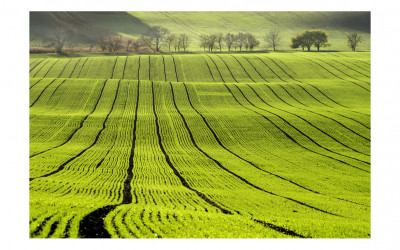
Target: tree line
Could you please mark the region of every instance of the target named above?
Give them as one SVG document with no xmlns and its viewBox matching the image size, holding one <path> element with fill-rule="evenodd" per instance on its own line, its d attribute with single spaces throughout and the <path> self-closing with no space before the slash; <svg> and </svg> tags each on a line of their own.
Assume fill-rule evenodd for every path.
<svg viewBox="0 0 400 250">
<path fill-rule="evenodd" d="M 162 47 L 167 47 L 169 52 L 172 51 L 178 52 L 182 50 L 186 52 L 188 48 L 192 43 L 191 39 L 186 33 L 178 34 L 170 33 L 168 29 L 158 25 L 149 28 L 146 33 L 136 40 L 120 36 L 108 36 L 97 39 L 95 43 L 90 45 L 90 50 L 95 46 L 103 52 L 115 53 L 124 49 L 129 52 L 131 48 L 135 52 L 144 51 L 143 47 L 150 51 L 159 52 Z M 199 47 L 210 52 L 217 50 L 222 51 L 223 47 L 230 51 L 234 50 L 244 51 L 253 51 L 256 47 L 260 45 L 260 42 L 253 34 L 240 32 L 236 34 L 226 33 L 200 34 Z M 301 48 L 310 52 L 313 45 L 319 52 L 321 48 L 330 46 L 327 33 L 323 30 L 307 30 L 292 37 L 290 47 L 294 49 Z M 44 40 L 49 46 L 54 46 L 57 53 L 62 53 L 64 47 L 68 42 L 68 35 L 57 29 Z M 275 51 L 282 45 L 282 38 L 280 30 L 272 30 L 264 35 L 263 39 L 266 43 L 267 47 Z M 354 52 L 362 40 L 360 36 L 357 32 L 346 34 L 347 40 L 347 44 Z"/>
</svg>

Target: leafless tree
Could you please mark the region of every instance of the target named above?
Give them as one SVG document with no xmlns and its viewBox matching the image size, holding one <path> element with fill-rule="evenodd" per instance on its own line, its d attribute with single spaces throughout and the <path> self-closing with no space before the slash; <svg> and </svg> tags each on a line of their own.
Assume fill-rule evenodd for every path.
<svg viewBox="0 0 400 250">
<path fill-rule="evenodd" d="M 140 39 L 142 43 L 143 43 L 149 47 L 149 48 L 153 50 L 153 48 L 151 47 L 153 43 L 154 38 L 142 35 Z"/>
<path fill-rule="evenodd" d="M 278 30 L 271 30 L 264 38 L 264 39 L 267 43 L 268 48 L 269 47 L 272 47 L 275 52 L 277 47 L 278 46 L 281 44 L 280 41 L 281 40 L 280 31 Z"/>
<path fill-rule="evenodd" d="M 246 34 L 245 34 L 241 32 L 237 35 L 236 39 L 237 43 L 238 48 L 239 46 L 240 51 L 241 51 L 244 44 L 245 44 L 246 38 Z"/>
<path fill-rule="evenodd" d="M 221 52 L 222 49 L 222 45 L 224 37 L 222 33 L 217 33 L 216 35 L 215 33 L 216 39 L 216 43 L 218 43 L 218 46 Z"/>
<path fill-rule="evenodd" d="M 53 46 L 55 49 L 57 53 L 63 53 L 64 48 L 67 44 L 72 42 L 73 32 L 72 30 L 69 30 L 65 28 L 55 28 L 51 30 L 50 30 L 48 34 L 44 36 L 43 43 L 47 46 Z"/>
<path fill-rule="evenodd" d="M 133 40 L 129 39 L 127 39 L 126 44 L 126 52 L 129 52 L 129 48 L 130 46 L 133 42 Z"/>
<path fill-rule="evenodd" d="M 254 47 L 258 46 L 260 42 L 250 33 L 246 33 L 246 38 L 244 42 L 244 44 L 247 52 L 247 50 L 253 50 L 254 48 Z"/>
<path fill-rule="evenodd" d="M 358 46 L 358 44 L 362 42 L 360 35 L 356 32 L 352 32 L 354 33 L 350 33 L 345 36 L 347 36 L 347 40 L 348 46 L 353 50 L 351 51 L 355 51 L 357 46 Z"/>
<path fill-rule="evenodd" d="M 184 51 L 186 51 L 186 50 L 190 44 L 191 42 L 190 37 L 185 34 L 180 34 L 179 37 L 182 48 L 183 46 Z"/>
<path fill-rule="evenodd" d="M 208 47 L 208 35 L 204 34 L 200 35 L 200 47 L 204 47 L 203 48 L 205 52 L 205 48 Z"/>
<path fill-rule="evenodd" d="M 224 41 L 227 47 L 228 47 L 228 51 L 230 51 L 232 46 L 234 43 L 235 39 L 235 35 L 233 34 L 227 33 L 224 38 Z"/>
<path fill-rule="evenodd" d="M 135 52 L 138 52 L 141 45 L 139 41 L 136 40 L 132 42 L 132 46 Z"/>
<path fill-rule="evenodd" d="M 174 34 L 170 34 L 165 37 L 165 42 L 169 49 L 170 52 L 171 46 L 172 44 L 173 46 L 176 39 L 176 35 Z"/>
<path fill-rule="evenodd" d="M 145 35 L 146 36 L 150 38 L 152 38 L 152 40 L 155 44 L 155 51 L 159 52 L 161 43 L 163 41 L 165 34 L 166 36 L 169 32 L 168 29 L 165 28 L 157 25 L 157 26 L 150 27 L 147 31 Z"/>
</svg>

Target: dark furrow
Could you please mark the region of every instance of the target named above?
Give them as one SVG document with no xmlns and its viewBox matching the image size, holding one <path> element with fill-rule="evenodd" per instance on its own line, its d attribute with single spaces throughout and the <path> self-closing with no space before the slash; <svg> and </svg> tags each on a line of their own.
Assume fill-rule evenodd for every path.
<svg viewBox="0 0 400 250">
<path fill-rule="evenodd" d="M 48 221 L 55 215 L 51 215 L 51 216 L 44 218 L 40 225 L 37 227 L 35 231 L 30 234 L 31 239 L 32 238 L 38 235 L 43 229 L 43 228 L 47 222 Z M 35 222 L 36 224 L 36 221 Z"/>
<path fill-rule="evenodd" d="M 35 100 L 30 106 L 31 107 L 36 103 L 47 88 L 56 80 L 58 79 L 56 78 L 50 82 L 41 92 Z"/>
<path fill-rule="evenodd" d="M 55 221 L 51 226 L 50 231 L 46 238 L 50 238 L 55 232 L 55 230 L 56 230 L 59 223 L 59 221 Z"/>
<path fill-rule="evenodd" d="M 34 67 L 30 69 L 29 73 L 35 69 L 39 64 L 45 60 L 46 59 L 42 59 L 39 63 L 37 63 Z"/>
<path fill-rule="evenodd" d="M 360 87 L 369 92 L 371 92 L 370 90 L 352 81 L 348 80 L 346 80 L 338 76 L 323 66 L 317 62 L 315 62 L 315 61 L 308 58 L 303 57 L 299 56 L 300 57 L 304 59 L 308 60 L 318 65 L 325 70 L 337 78 L 342 80 L 345 81 L 350 82 Z"/>
<path fill-rule="evenodd" d="M 140 60 L 141 56 L 139 56 L 138 63 L 138 71 L 137 76 L 138 74 L 138 81 L 140 81 L 139 74 L 140 76 Z"/>
<path fill-rule="evenodd" d="M 224 80 L 220 71 L 215 62 L 211 57 L 211 56 L 207 54 L 208 58 L 209 57 L 216 67 L 217 70 L 223 82 L 225 83 L 225 80 Z M 208 65 L 208 64 L 204 57 L 202 55 L 202 58 L 206 61 L 207 65 Z"/>
<path fill-rule="evenodd" d="M 151 78 L 151 73 L 150 75 L 151 71 L 151 67 L 150 54 L 149 57 L 149 82 Z"/>
<path fill-rule="evenodd" d="M 335 141 L 345 147 L 355 152 L 362 154 L 366 156 L 370 156 L 368 155 L 350 147 L 341 142 L 316 126 L 309 121 L 298 115 L 293 113 L 286 110 L 281 109 L 273 106 L 264 101 L 252 87 L 248 84 L 246 84 L 256 95 L 263 103 L 272 108 L 288 113 L 293 115 L 304 121 L 308 124 L 316 129 L 322 133 Z"/>
<path fill-rule="evenodd" d="M 70 219 L 69 219 L 67 223 L 65 228 L 63 237 L 61 238 L 68 238 L 70 235 L 69 231 L 70 231 L 72 221 L 74 217 L 74 216 Z"/>
<path fill-rule="evenodd" d="M 114 64 L 111 75 L 110 79 L 113 79 L 114 73 L 118 58 L 118 56 L 117 56 L 115 61 Z"/>
<path fill-rule="evenodd" d="M 294 108 L 295 108 L 312 113 L 323 117 L 331 120 L 337 123 L 348 130 L 360 137 L 361 137 L 369 141 L 371 140 L 359 134 L 353 130 L 349 128 L 345 125 L 338 121 L 334 119 L 321 114 L 307 109 L 299 108 L 301 107 L 296 107 L 290 104 L 285 101 L 278 95 L 277 94 L 271 87 L 265 84 L 266 88 L 267 86 L 275 96 L 284 103 Z M 333 113 L 339 115 L 339 114 L 332 112 L 330 113 Z M 329 112 L 331 111 L 327 111 Z M 347 116 L 346 118 L 348 118 Z"/>
<path fill-rule="evenodd" d="M 29 67 L 31 67 L 34 63 L 38 61 L 40 59 L 37 59 L 35 60 L 29 64 Z"/>
<path fill-rule="evenodd" d="M 49 60 L 47 61 L 46 61 L 34 75 L 32 78 L 36 78 L 35 77 L 47 63 L 51 61 Z"/>
<path fill-rule="evenodd" d="M 75 70 L 77 65 L 80 61 L 82 58 L 80 57 L 76 64 L 74 66 L 73 71 L 72 69 L 71 73 L 68 78 L 71 78 L 72 75 Z"/>
<path fill-rule="evenodd" d="M 298 103 L 304 106 L 309 108 L 309 106 L 301 102 L 287 91 L 288 90 L 281 85 L 282 84 L 276 84 L 279 86 L 294 100 Z"/>
<path fill-rule="evenodd" d="M 233 75 L 230 69 L 227 64 L 222 58 L 221 56 L 217 54 L 217 56 L 221 59 L 222 63 L 223 61 L 225 65 L 230 73 L 232 77 L 235 81 L 236 82 L 238 82 Z"/>
<path fill-rule="evenodd" d="M 97 209 L 84 217 L 80 222 L 79 227 L 79 236 L 83 238 L 111 238 L 111 236 L 104 226 L 104 220 L 108 213 L 115 209 L 116 205 L 108 205 Z"/>
<path fill-rule="evenodd" d="M 360 74 L 367 77 L 367 78 L 371 78 L 371 77 L 365 74 L 360 72 L 357 70 L 356 70 L 353 68 L 345 64 L 344 64 L 341 62 L 334 59 L 330 59 L 350 69 L 358 73 L 359 74 Z"/>
<path fill-rule="evenodd" d="M 267 82 L 269 81 L 265 79 L 256 68 L 248 59 L 247 57 L 243 56 L 242 56 L 253 68 L 262 79 L 266 82 Z"/>
<path fill-rule="evenodd" d="M 38 81 L 29 88 L 30 90 L 45 78 L 40 78 L 42 79 L 38 79 L 40 80 Z"/>
<path fill-rule="evenodd" d="M 179 114 L 184 124 L 193 144 L 198 151 L 199 151 L 205 156 L 216 163 L 221 168 L 225 169 L 221 164 L 220 162 L 210 156 L 201 149 L 200 148 L 195 141 L 192 133 L 187 123 L 185 118 L 180 111 L 177 106 L 175 100 L 175 96 L 173 88 L 171 82 L 170 84 L 172 93 L 173 101 L 175 108 Z M 319 192 L 310 189 L 300 185 L 292 181 L 280 176 L 260 168 L 253 163 L 243 158 L 226 148 L 219 139 L 211 128 L 210 127 L 210 131 L 214 134 L 214 138 L 216 139 L 220 146 L 230 153 L 242 160 L 248 163 L 254 167 L 262 171 L 279 178 L 283 180 L 287 181 L 303 189 L 319 194 Z M 189 101 L 189 102 L 193 108 L 190 100 Z M 205 124 L 208 125 L 208 123 Z"/>
<path fill-rule="evenodd" d="M 129 211 L 128 209 L 127 211 L 124 215 L 122 221 L 122 222 L 128 231 L 129 234 L 133 236 L 133 238 L 139 238 L 130 228 L 128 225 L 127 221 L 126 220 L 127 216 L 126 216 Z M 139 231 L 139 229 L 135 224 L 135 226 Z"/>
<path fill-rule="evenodd" d="M 123 195 L 123 199 L 122 204 L 128 204 L 132 203 L 132 188 L 130 184 L 133 178 L 133 171 L 132 173 L 133 167 L 133 161 L 135 150 L 136 137 L 137 119 L 139 100 L 139 92 L 140 82 L 138 82 L 137 91 L 137 97 L 135 111 L 134 123 L 133 132 L 133 137 L 131 147 L 131 151 L 129 159 L 129 166 L 127 170 L 127 177 L 124 183 Z M 137 196 L 135 201 L 137 204 Z"/>
<path fill-rule="evenodd" d="M 269 65 L 265 63 L 265 61 L 260 58 L 257 57 L 256 59 L 260 60 L 270 71 L 282 81 L 284 82 L 288 82 L 287 81 L 281 78 Z"/>
<path fill-rule="evenodd" d="M 173 60 L 175 71 L 177 82 L 179 82 L 177 74 L 176 64 L 175 63 L 174 57 L 172 54 L 171 56 Z"/>
<path fill-rule="evenodd" d="M 366 83 L 370 85 L 371 84 L 370 82 L 366 82 L 366 81 L 355 78 L 351 76 L 339 69 L 334 66 L 326 61 L 316 58 L 314 59 L 316 59 L 327 64 L 338 71 L 350 78 L 352 79 Z M 347 67 L 351 69 L 351 68 L 345 65 Z"/>
<path fill-rule="evenodd" d="M 71 61 L 73 59 L 70 59 L 65 65 L 63 69 L 57 78 L 60 78 L 62 74 L 65 70 L 67 66 Z"/>
<path fill-rule="evenodd" d="M 119 210 L 119 212 L 118 210 L 112 218 L 111 217 L 111 222 L 112 226 L 115 230 L 115 234 L 116 234 L 118 238 L 122 238 L 120 232 L 119 234 L 119 229 L 116 224 L 115 220 L 116 220 L 117 215 L 121 213 L 121 210 Z"/>
<path fill-rule="evenodd" d="M 81 127 L 82 129 L 83 124 L 88 117 L 89 116 L 95 111 L 103 93 L 103 91 L 105 87 L 107 81 L 106 79 L 103 85 L 102 89 L 94 107 L 92 111 L 87 115 L 84 118 L 80 123 L 80 126 L 75 130 L 72 133 L 67 139 L 65 142 L 57 146 L 43 151 L 32 155 L 31 154 L 30 158 L 46 152 L 53 149 L 60 147 L 68 142 L 76 133 Z"/>
<path fill-rule="evenodd" d="M 239 179 L 243 182 L 252 187 L 258 190 L 269 194 L 275 196 L 289 200 L 290 200 L 301 205 L 311 208 L 324 213 L 337 216 L 342 216 L 340 215 L 334 214 L 318 208 L 312 206 L 291 198 L 279 195 L 272 192 L 266 190 L 255 185 L 248 181 L 244 178 L 229 170 L 223 166 L 218 161 L 214 159 L 209 156 L 197 146 L 196 147 L 197 149 L 209 158 L 213 160 L 218 166 L 227 172 Z M 205 124 L 213 135 L 216 140 L 220 146 L 233 155 L 244 161 L 245 161 L 254 167 L 262 171 L 269 173 L 270 172 L 265 171 L 258 167 L 253 163 L 245 159 L 234 153 L 224 146 L 220 140 L 219 139 L 215 132 L 210 126 L 203 115 L 196 109 L 194 107 L 190 99 L 190 97 L 186 86 L 184 82 L 183 84 L 185 88 L 188 100 L 190 105 L 195 112 L 201 117 Z M 193 144 L 195 145 L 194 139 L 191 135 L 191 139 L 193 140 Z M 187 126 L 187 130 L 190 131 L 190 130 Z M 185 121 L 185 126 L 187 125 Z"/>
<path fill-rule="evenodd" d="M 304 146 L 293 138 L 267 117 L 255 111 L 245 107 L 240 103 L 239 103 L 241 106 L 258 114 L 262 116 L 272 124 L 279 130 L 283 133 L 284 133 L 287 138 L 288 136 L 288 138 L 299 146 L 309 151 L 317 154 L 331 159 L 340 162 L 344 164 L 355 168 L 362 171 L 370 173 L 369 171 L 359 168 L 348 163 L 333 157 L 319 153 L 308 148 Z M 295 127 L 279 116 L 269 111 L 266 112 L 268 112 L 275 115 L 280 118 L 284 121 L 290 126 L 318 146 L 319 144 L 317 143 L 299 130 Z M 256 108 L 257 108 L 254 104 L 253 105 L 236 85 L 234 85 L 239 91 L 249 104 L 250 104 Z M 231 93 L 233 96 L 233 94 L 230 89 L 226 86 Z M 328 148 L 327 151 L 331 151 Z M 326 149 L 323 147 L 322 147 L 322 148 Z"/>
<path fill-rule="evenodd" d="M 269 228 L 287 235 L 303 238 L 312 238 L 309 236 L 310 237 L 306 237 L 291 230 L 286 229 L 282 227 L 274 225 L 270 223 L 269 223 L 256 219 L 253 218 L 252 220 L 264 226 L 265 227 Z"/>
<path fill-rule="evenodd" d="M 239 64 L 243 69 L 250 79 L 255 83 L 257 81 L 254 81 L 254 80 L 249 74 L 245 68 L 235 56 L 231 55 Z"/>
<path fill-rule="evenodd" d="M 37 177 L 33 178 L 30 178 L 30 181 L 34 180 L 34 179 L 47 177 L 54 174 L 59 172 L 59 171 L 63 170 L 66 165 L 83 154 L 85 152 L 96 144 L 101 134 L 105 128 L 105 124 L 108 119 L 109 115 L 110 115 L 114 108 L 115 102 L 117 98 L 119 88 L 120 84 L 120 82 L 119 80 L 114 100 L 110 111 L 107 115 L 104 121 L 103 120 L 102 128 L 98 133 L 94 141 L 91 145 L 80 152 L 80 153 L 73 157 L 68 160 L 59 166 L 58 169 L 55 170 L 49 173 L 42 176 Z"/>
<path fill-rule="evenodd" d="M 43 77 L 44 79 L 53 67 L 60 59 L 59 59 L 52 65 L 51 65 L 49 69 Z"/>
<path fill-rule="evenodd" d="M 85 65 L 89 58 L 88 56 L 82 65 L 78 74 L 76 78 L 80 78 L 79 77 Z"/>
<path fill-rule="evenodd" d="M 56 92 L 61 85 L 68 79 L 66 77 L 55 89 L 52 93 L 48 100 L 49 101 L 50 101 L 54 94 L 55 92 L 56 94 Z"/>
<path fill-rule="evenodd" d="M 166 71 L 165 60 L 164 56 L 162 55 L 163 60 L 164 74 L 165 81 L 167 81 L 166 75 Z"/>
<path fill-rule="evenodd" d="M 352 112 L 364 115 L 367 115 L 356 111 L 354 111 L 347 107 L 335 101 L 328 96 L 319 89 L 313 85 L 309 83 L 304 83 L 306 84 L 312 87 L 328 99 L 335 103 L 336 104 L 345 108 Z M 271 58 L 267 57 L 270 60 L 278 67 L 288 76 L 293 80 L 300 83 L 303 83 L 303 82 L 294 78 L 289 74 L 278 64 Z M 295 85 L 299 86 L 305 90 L 308 94 L 321 103 L 318 99 L 313 96 L 300 85 L 298 84 Z M 323 104 L 326 106 L 334 108 L 325 104 Z M 345 117 L 349 119 L 351 119 L 353 118 L 351 118 L 344 116 Z M 330 111 L 327 112 L 331 112 L 337 114 L 337 113 Z M 289 66 L 288 68 L 290 69 Z M 355 121 L 357 120 L 355 120 L 353 119 Z"/>
<path fill-rule="evenodd" d="M 146 224 L 143 218 L 144 218 L 144 214 L 145 210 L 143 209 L 140 215 L 141 220 L 143 224 L 152 234 L 158 238 L 162 238 L 161 235 L 159 235 L 150 227 Z M 150 218 L 149 219 L 150 221 Z"/>
<path fill-rule="evenodd" d="M 125 61 L 123 71 L 122 78 L 120 79 L 124 79 L 125 71 L 127 62 L 128 56 L 127 56 Z"/>
<path fill-rule="evenodd" d="M 370 64 L 368 68 L 369 69 L 366 69 L 358 65 L 353 62 L 347 61 L 348 60 L 343 60 L 343 61 L 355 66 L 360 69 L 369 73 L 370 73 Z M 369 77 L 370 79 L 370 76 Z"/>
<path fill-rule="evenodd" d="M 153 113 L 155 117 L 157 135 L 160 148 L 162 152 L 169 167 L 173 170 L 174 174 L 178 177 L 182 185 L 188 189 L 196 193 L 199 197 L 212 206 L 218 208 L 222 213 L 227 214 L 233 214 L 232 212 L 228 210 L 221 207 L 213 201 L 206 196 L 206 195 L 195 189 L 191 187 L 188 183 L 179 172 L 172 163 L 168 155 L 165 150 L 162 142 L 158 118 L 157 114 L 155 110 L 154 90 L 153 81 L 152 83 L 152 93 L 153 109 Z"/>
<path fill-rule="evenodd" d="M 209 70 L 211 76 L 214 82 L 216 82 L 211 70 L 208 63 L 203 56 L 201 56 L 205 62 Z"/>
</svg>

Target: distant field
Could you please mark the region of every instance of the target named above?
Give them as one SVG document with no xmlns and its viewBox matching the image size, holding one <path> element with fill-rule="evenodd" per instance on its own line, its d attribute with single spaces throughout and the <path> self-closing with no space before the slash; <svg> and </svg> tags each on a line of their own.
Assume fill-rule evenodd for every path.
<svg viewBox="0 0 400 250">
<path fill-rule="evenodd" d="M 31 43 L 36 44 L 43 36 L 50 25 L 71 25 L 78 30 L 80 42 L 85 42 L 90 35 L 94 37 L 103 33 L 118 34 L 128 37 L 139 39 L 141 35 L 145 33 L 150 26 L 160 25 L 169 29 L 173 33 L 186 33 L 192 41 L 189 51 L 201 51 L 199 39 L 200 34 L 247 32 L 253 33 L 261 43 L 257 50 L 267 49 L 264 38 L 268 31 L 276 29 L 281 30 L 282 44 L 277 49 L 284 50 L 290 50 L 291 37 L 307 29 L 323 29 L 327 31 L 331 47 L 322 49 L 346 51 L 352 50 L 347 46 L 345 34 L 349 32 L 358 32 L 364 40 L 357 49 L 363 51 L 370 51 L 370 12 L 277 12 L 242 12 L 232 11 L 218 12 L 214 11 L 202 12 L 175 12 L 143 11 L 141 12 L 67 12 L 57 13 L 35 12 L 31 13 L 30 36 Z M 168 50 L 164 45 L 163 51 Z"/>
<path fill-rule="evenodd" d="M 141 55 L 82 57 L 51 57 L 35 55 L 30 61 L 30 238 L 91 237 L 140 238 L 283 238 L 287 237 L 338 238 L 370 238 L 370 52 L 312 53 L 293 52 L 285 53 Z"/>
</svg>

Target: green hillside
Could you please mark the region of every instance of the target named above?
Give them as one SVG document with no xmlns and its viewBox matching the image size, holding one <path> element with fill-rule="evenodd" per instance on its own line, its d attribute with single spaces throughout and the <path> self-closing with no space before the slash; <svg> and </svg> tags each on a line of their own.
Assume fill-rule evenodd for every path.
<svg viewBox="0 0 400 250">
<path fill-rule="evenodd" d="M 30 99 L 29 232 L 31 238 L 108 238 L 371 238 L 370 98 L 371 92 L 370 52 L 338 52 L 316 53 L 289 52 L 285 53 L 237 53 L 150 55 L 133 55 L 78 57 L 35 55 L 30 58 L 29 72 L 30 78 L 29 89 Z"/>
<path fill-rule="evenodd" d="M 118 34 L 137 39 L 144 34 L 149 26 L 160 25 L 167 28 L 173 33 L 185 33 L 189 35 L 192 41 L 189 50 L 194 51 L 199 51 L 199 34 L 248 32 L 253 33 L 261 43 L 259 49 L 266 49 L 263 38 L 268 31 L 274 29 L 280 29 L 282 36 L 282 44 L 278 49 L 289 50 L 290 38 L 296 34 L 306 29 L 323 29 L 327 31 L 331 46 L 327 49 L 348 51 L 345 34 L 352 31 L 360 32 L 364 42 L 360 45 L 359 50 L 370 50 L 370 12 L 237 12 L 229 11 L 227 12 L 70 12 L 66 13 L 60 12 L 43 12 L 31 13 L 31 22 L 30 31 L 32 44 L 40 40 L 50 23 L 61 26 L 69 23 L 72 17 L 77 24 L 73 27 L 83 36 L 82 41 L 95 40 L 90 38 L 101 34 Z"/>
</svg>

